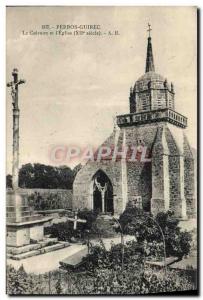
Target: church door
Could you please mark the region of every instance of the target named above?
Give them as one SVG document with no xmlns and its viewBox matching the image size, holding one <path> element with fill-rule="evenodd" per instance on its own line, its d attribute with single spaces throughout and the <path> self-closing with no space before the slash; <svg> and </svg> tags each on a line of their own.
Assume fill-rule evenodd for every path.
<svg viewBox="0 0 203 300">
<path fill-rule="evenodd" d="M 93 209 L 98 211 L 102 213 L 109 213 L 113 214 L 114 213 L 113 200 L 113 187 L 110 180 L 106 174 L 103 171 L 99 170 L 93 177 Z"/>
</svg>

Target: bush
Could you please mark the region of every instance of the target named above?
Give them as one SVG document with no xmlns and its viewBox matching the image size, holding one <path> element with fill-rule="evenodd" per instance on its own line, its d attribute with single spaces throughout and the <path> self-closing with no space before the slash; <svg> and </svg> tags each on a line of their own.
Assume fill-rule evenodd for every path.
<svg viewBox="0 0 203 300">
<path fill-rule="evenodd" d="M 143 251 L 143 247 L 138 246 L 136 241 L 130 241 L 123 245 L 121 243 L 117 244 L 112 243 L 109 251 L 106 250 L 104 245 L 101 240 L 100 244 L 91 247 L 90 249 L 90 253 L 88 257 L 88 262 L 87 269 L 92 272 L 93 272 L 98 268 L 107 268 L 113 270 L 117 270 L 121 268 L 122 264 L 122 252 L 124 249 L 123 261 L 125 267 L 129 264 L 136 269 L 138 268 L 139 270 L 143 269 L 144 261 Z"/>
<path fill-rule="evenodd" d="M 192 236 L 190 232 L 184 231 L 183 233 L 178 225 L 179 221 L 175 219 L 173 213 L 169 211 L 167 212 L 161 212 L 157 214 L 155 218 L 150 215 L 145 213 L 141 210 L 135 207 L 134 208 L 128 207 L 123 213 L 120 217 L 119 221 L 122 227 L 124 232 L 135 236 L 138 242 L 157 243 L 152 246 L 157 247 L 157 251 L 160 252 L 160 243 L 163 243 L 163 240 L 160 228 L 159 229 L 158 224 L 161 228 L 165 237 L 166 253 L 167 256 L 176 256 L 181 259 L 184 256 L 189 254 L 191 248 Z M 163 255 L 163 249 L 162 251 L 162 257 Z M 157 256 L 161 254 L 159 253 Z"/>
<path fill-rule="evenodd" d="M 7 266 L 7 293 L 10 295 L 16 295 L 29 294 L 33 294 L 40 293 L 39 286 L 39 285 L 36 279 L 33 275 L 28 276 L 28 275 L 24 270 L 23 266 L 22 266 L 17 270 L 15 269 L 11 266 Z"/>
<path fill-rule="evenodd" d="M 71 241 L 72 236 L 73 237 L 80 237 L 84 238 L 85 234 L 85 230 L 91 230 L 93 222 L 95 221 L 97 217 L 97 213 L 94 212 L 90 210 L 85 209 L 83 210 L 78 211 L 78 217 L 81 219 L 86 220 L 86 223 L 77 223 L 77 230 L 74 230 L 73 227 L 74 226 L 73 222 L 68 220 L 68 221 L 61 223 L 53 224 L 53 225 L 49 227 L 45 227 L 45 234 L 48 234 L 52 236 L 50 237 L 57 238 L 62 241 Z"/>
<path fill-rule="evenodd" d="M 78 213 L 78 217 L 81 219 L 87 220 L 85 221 L 87 222 L 82 225 L 80 223 L 81 227 L 81 230 L 90 230 L 92 228 L 92 224 L 96 221 L 98 214 L 98 212 L 96 211 L 85 209 L 81 210 L 79 210 Z"/>
<path fill-rule="evenodd" d="M 71 241 L 71 238 L 76 234 L 73 229 L 73 224 L 72 224 L 69 222 L 65 222 L 61 223 L 53 224 L 53 225 L 49 227 L 45 227 L 44 229 L 45 235 L 49 235 L 53 238 L 58 238 L 59 241 Z"/>
<path fill-rule="evenodd" d="M 98 270 L 94 276 L 93 287 L 90 293 L 96 294 L 127 295 L 154 294 L 153 293 L 177 292 L 190 290 L 190 291 L 195 289 L 195 285 L 185 276 L 181 276 L 180 272 L 174 271 L 168 271 L 166 276 L 162 271 L 155 271 L 149 268 L 144 272 L 140 272 L 130 267 L 121 272 L 121 270 L 113 271 L 109 269 Z"/>
<path fill-rule="evenodd" d="M 124 270 L 122 272 L 120 264 L 113 264 L 111 269 L 108 264 L 100 264 L 95 268 L 93 276 L 90 276 L 86 274 L 69 273 L 58 270 L 53 272 L 42 274 L 40 276 L 33 274 L 28 274 L 23 270 L 16 271 L 12 267 L 8 267 L 9 271 L 7 274 L 7 291 L 9 295 L 20 295 L 49 294 L 94 295 L 99 295 L 103 294 L 108 295 L 133 295 L 169 292 L 191 291 L 196 289 L 195 282 L 185 274 L 178 271 L 168 270 L 166 275 L 162 270 L 158 271 L 150 268 L 139 268 L 139 264 L 134 264 L 129 261 L 125 266 Z M 101 246 L 99 246 L 102 257 L 105 254 Z"/>
<path fill-rule="evenodd" d="M 140 249 L 136 248 L 137 243 L 134 241 L 129 241 L 124 248 L 124 267 L 122 271 L 121 266 L 121 256 L 122 244 L 113 245 L 110 250 L 107 252 L 101 244 L 91 248 L 89 259 L 89 268 L 93 273 L 93 286 L 91 292 L 97 294 L 141 294 L 156 293 L 189 290 L 195 289 L 195 282 L 192 282 L 190 278 L 184 275 L 179 272 L 168 269 L 166 274 L 161 270 L 156 270 L 145 266 L 143 258 L 143 255 L 140 255 Z"/>
</svg>

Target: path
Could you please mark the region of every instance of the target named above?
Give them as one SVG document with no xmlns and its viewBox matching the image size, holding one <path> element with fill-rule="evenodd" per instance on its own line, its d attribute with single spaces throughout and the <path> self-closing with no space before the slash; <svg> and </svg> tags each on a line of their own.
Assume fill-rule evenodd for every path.
<svg viewBox="0 0 203 300">
<path fill-rule="evenodd" d="M 25 271 L 29 273 L 33 273 L 40 274 L 58 269 L 59 265 L 59 261 L 60 261 L 80 250 L 86 247 L 87 246 L 83 245 L 74 244 L 70 246 L 69 247 L 51 252 L 44 254 L 39 255 L 30 257 L 19 261 L 15 260 L 7 259 L 7 264 L 10 264 L 16 268 L 18 268 L 23 264 Z"/>
<path fill-rule="evenodd" d="M 18 268 L 23 264 L 25 271 L 29 273 L 41 274 L 46 272 L 53 271 L 59 268 L 59 261 L 61 261 L 79 251 L 87 247 L 86 245 L 72 244 L 69 247 L 51 252 L 31 257 L 19 261 L 15 260 L 7 259 L 7 264 L 11 264 L 12 265 L 16 268 Z M 107 250 L 109 250 L 112 242 L 115 244 L 120 243 L 120 237 L 117 237 L 113 238 L 106 238 L 102 239 L 104 243 Z M 125 242 L 133 239 L 133 236 L 126 236 L 125 238 L 124 236 Z M 92 240 L 94 241 L 90 241 L 95 245 L 100 241 L 96 240 Z"/>
</svg>

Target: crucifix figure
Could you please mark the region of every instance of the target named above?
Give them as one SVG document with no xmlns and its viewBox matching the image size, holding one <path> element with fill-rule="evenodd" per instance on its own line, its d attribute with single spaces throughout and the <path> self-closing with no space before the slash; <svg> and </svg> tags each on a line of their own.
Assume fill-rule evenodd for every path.
<svg viewBox="0 0 203 300">
<path fill-rule="evenodd" d="M 152 31 L 151 26 L 148 22 L 148 28 L 150 29 L 146 30 L 149 32 L 149 38 L 150 36 L 150 31 Z"/>
<path fill-rule="evenodd" d="M 18 182 L 19 162 L 19 121 L 20 111 L 18 105 L 18 86 L 21 84 L 25 83 L 25 80 L 18 80 L 18 70 L 15 68 L 12 73 L 13 78 L 12 82 L 7 83 L 7 87 L 11 87 L 11 92 L 13 108 L 13 155 L 12 174 L 12 182 L 13 188 L 14 190 L 18 188 Z"/>
<path fill-rule="evenodd" d="M 105 206 L 104 208 L 105 204 L 105 193 L 107 190 L 107 183 L 105 183 L 105 184 L 102 188 L 101 184 L 97 181 L 97 178 L 95 178 L 95 184 L 101 194 L 102 200 L 102 212 L 105 212 Z"/>
<path fill-rule="evenodd" d="M 74 225 L 73 224 L 73 229 L 76 230 L 77 228 L 77 223 L 86 223 L 87 221 L 83 219 L 79 219 L 78 216 L 78 211 L 75 211 L 74 214 L 74 218 L 67 218 L 67 220 L 72 221 Z"/>
</svg>

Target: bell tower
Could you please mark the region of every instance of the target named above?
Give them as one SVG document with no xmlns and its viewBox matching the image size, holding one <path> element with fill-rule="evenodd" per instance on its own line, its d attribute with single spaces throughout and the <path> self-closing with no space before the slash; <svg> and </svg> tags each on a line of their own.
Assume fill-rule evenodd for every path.
<svg viewBox="0 0 203 300">
<path fill-rule="evenodd" d="M 175 94 L 174 87 L 173 83 L 169 84 L 166 78 L 155 72 L 155 67 L 153 55 L 152 44 L 152 39 L 150 35 L 151 27 L 148 23 L 149 28 L 148 30 L 149 34 L 148 39 L 146 61 L 145 74 L 138 79 L 135 83 L 134 88 L 130 88 L 130 94 L 129 98 L 130 106 L 130 113 L 136 113 L 156 110 L 168 108 L 174 110 L 175 108 L 174 99 L 175 101 Z"/>
</svg>

